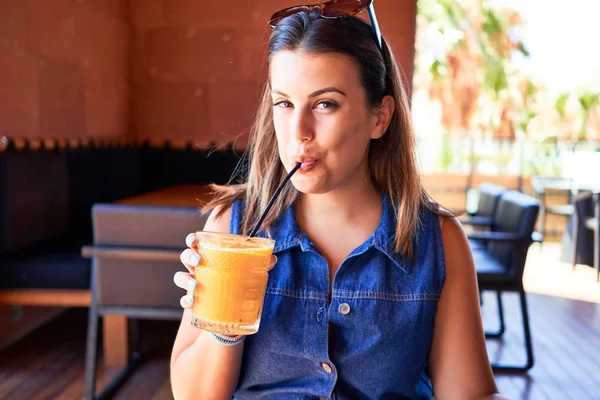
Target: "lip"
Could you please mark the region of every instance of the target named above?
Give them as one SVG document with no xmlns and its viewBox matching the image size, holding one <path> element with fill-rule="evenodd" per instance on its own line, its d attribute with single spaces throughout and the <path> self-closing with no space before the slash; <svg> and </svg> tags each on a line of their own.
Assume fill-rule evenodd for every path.
<svg viewBox="0 0 600 400">
<path fill-rule="evenodd" d="M 296 159 L 296 163 L 301 163 L 300 171 L 302 172 L 306 172 L 313 168 L 319 161 L 318 159 L 307 157 L 298 157 L 300 158 Z"/>
</svg>

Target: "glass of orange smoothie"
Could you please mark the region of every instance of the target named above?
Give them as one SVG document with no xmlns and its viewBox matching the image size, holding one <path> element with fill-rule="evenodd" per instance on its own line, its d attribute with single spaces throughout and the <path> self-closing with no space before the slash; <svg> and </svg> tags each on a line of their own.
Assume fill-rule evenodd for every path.
<svg viewBox="0 0 600 400">
<path fill-rule="evenodd" d="M 194 304 L 192 310 L 192 326 L 212 332 L 233 335 L 249 335 L 257 332 L 259 327 L 268 277 L 275 240 L 229 234 L 206 232 L 196 232 L 197 251 L 200 255 L 200 264 L 195 267 L 195 278 L 197 283 L 194 293 Z"/>
</svg>

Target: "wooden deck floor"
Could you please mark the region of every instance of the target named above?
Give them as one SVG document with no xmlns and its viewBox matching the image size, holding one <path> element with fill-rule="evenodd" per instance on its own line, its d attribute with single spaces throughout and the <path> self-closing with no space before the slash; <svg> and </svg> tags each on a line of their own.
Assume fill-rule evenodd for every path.
<svg viewBox="0 0 600 400">
<path fill-rule="evenodd" d="M 497 375 L 497 382 L 502 393 L 514 399 L 540 399 L 583 400 L 600 398 L 600 375 L 596 373 L 600 368 L 600 309 L 598 304 L 531 293 L 529 300 L 536 364 L 527 375 Z M 78 399 L 82 398 L 86 316 L 85 310 L 71 310 L 0 353 L 0 398 L 20 400 L 29 399 Z M 177 323 L 170 321 L 143 321 L 142 328 L 145 359 L 140 368 L 118 392 L 115 399 L 172 399 L 168 379 L 168 358 Z M 516 297 L 506 294 L 504 298 L 507 311 L 507 331 L 504 341 L 488 340 L 490 359 L 515 362 L 524 361 L 522 334 Z M 493 296 L 484 295 L 484 318 L 489 329 L 495 329 L 495 305 Z M 113 374 L 113 370 L 99 370 L 100 384 Z"/>
<path fill-rule="evenodd" d="M 556 399 L 575 400 L 600 399 L 600 375 L 593 372 L 600 367 L 600 306 L 594 303 L 535 294 L 528 294 L 528 301 L 534 350 L 535 365 L 526 375 L 496 375 L 496 381 L 502 393 L 514 399 L 552 400 Z M 488 352 L 491 360 L 523 364 L 525 359 L 522 328 L 517 296 L 505 293 L 503 298 L 506 308 L 510 310 L 506 314 L 507 331 L 502 341 L 488 340 Z M 495 330 L 497 325 L 495 304 L 493 296 L 484 295 L 484 307 L 483 312 L 486 329 Z"/>
<path fill-rule="evenodd" d="M 600 284 L 596 283 L 593 269 L 581 266 L 575 269 L 558 261 L 559 246 L 545 243 L 543 251 L 535 247 L 531 249 L 524 281 L 527 288 L 534 348 L 535 365 L 526 375 L 496 375 L 498 385 L 502 393 L 516 400 L 577 400 L 600 399 L 600 324 Z M 0 399 L 15 400 L 44 399 L 82 399 L 84 379 L 85 333 L 87 322 L 87 311 L 73 309 L 8 348 L 0 352 Z M 172 399 L 168 378 L 168 358 L 178 323 L 171 321 L 143 321 L 141 327 L 145 360 L 137 371 L 116 395 L 115 399 L 152 400 Z M 488 349 L 491 360 L 515 363 L 522 363 L 525 358 L 521 320 L 516 295 L 504 294 L 507 331 L 503 340 L 488 340 Z M 484 293 L 483 313 L 486 329 L 495 330 L 497 322 L 495 296 Z M 116 371 L 99 369 L 99 385 L 103 385 Z"/>
</svg>

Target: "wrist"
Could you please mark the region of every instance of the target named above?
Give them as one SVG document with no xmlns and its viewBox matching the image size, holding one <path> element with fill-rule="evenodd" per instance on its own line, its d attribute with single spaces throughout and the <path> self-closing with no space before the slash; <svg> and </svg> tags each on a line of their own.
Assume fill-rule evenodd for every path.
<svg viewBox="0 0 600 400">
<path fill-rule="evenodd" d="M 223 345 L 230 346 L 236 345 L 239 344 L 245 339 L 245 335 L 240 335 L 234 336 L 217 333 L 211 332 L 209 332 L 210 336 L 216 341 Z"/>
</svg>

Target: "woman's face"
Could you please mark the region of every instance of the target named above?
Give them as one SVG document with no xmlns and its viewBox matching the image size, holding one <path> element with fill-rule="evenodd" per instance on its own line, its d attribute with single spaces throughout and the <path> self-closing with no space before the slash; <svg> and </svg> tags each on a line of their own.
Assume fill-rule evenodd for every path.
<svg viewBox="0 0 600 400">
<path fill-rule="evenodd" d="M 381 121 L 381 114 L 368 108 L 366 92 L 360 81 L 359 68 L 351 57 L 336 53 L 310 54 L 299 52 L 283 51 L 275 54 L 271 59 L 270 68 L 273 108 L 273 116 L 280 158 L 288 172 L 300 161 L 302 166 L 292 179 L 293 184 L 300 192 L 308 194 L 320 194 L 345 186 L 350 187 L 369 178 L 368 157 L 369 140 L 379 138 L 384 134 L 387 123 Z"/>
</svg>

